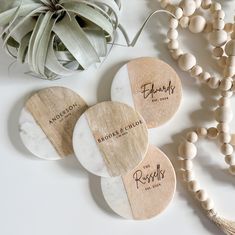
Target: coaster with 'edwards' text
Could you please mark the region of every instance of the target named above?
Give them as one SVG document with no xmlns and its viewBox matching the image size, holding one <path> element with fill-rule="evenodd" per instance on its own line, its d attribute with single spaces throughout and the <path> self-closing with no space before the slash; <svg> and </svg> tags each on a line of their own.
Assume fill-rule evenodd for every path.
<svg viewBox="0 0 235 235">
<path fill-rule="evenodd" d="M 168 121 L 176 112 L 178 109 L 181 101 L 182 93 L 182 89 L 181 82 L 176 72 L 169 65 L 162 61 L 155 58 L 143 57 L 131 61 L 122 67 L 116 75 L 113 81 L 111 91 L 111 97 L 112 101 L 118 101 L 129 105 L 137 110 L 144 118 L 147 124 L 148 128 L 153 128 L 161 125 Z"/>
<path fill-rule="evenodd" d="M 96 175 L 107 177 L 119 176 L 125 174 L 137 166 L 143 159 L 147 151 L 148 145 L 148 131 L 144 119 L 132 108 L 125 104 L 117 102 L 102 102 L 88 109 L 79 119 L 75 127 L 73 137 L 73 146 L 75 154 L 82 165 L 89 171 Z"/>
<path fill-rule="evenodd" d="M 125 218 L 130 219 L 142 220 L 151 218 L 159 214 L 164 211 L 171 201 L 175 192 L 176 184 L 176 178 L 174 169 L 170 161 L 164 153 L 154 146 L 149 146 L 149 148 L 146 156 L 142 163 L 123 177 L 105 178 L 101 178 L 101 184 L 104 197 L 109 205 L 116 213 Z"/>
<path fill-rule="evenodd" d="M 19 129 L 21 138 L 24 144 L 28 149 L 31 152 L 39 158 L 50 160 L 57 160 L 68 156 L 73 155 L 72 138 L 73 129 L 77 120 L 80 116 L 87 108 L 87 106 L 83 99 L 75 92 L 65 87 L 52 87 L 40 90 L 30 97 L 26 102 L 21 112 L 19 123 Z"/>
</svg>

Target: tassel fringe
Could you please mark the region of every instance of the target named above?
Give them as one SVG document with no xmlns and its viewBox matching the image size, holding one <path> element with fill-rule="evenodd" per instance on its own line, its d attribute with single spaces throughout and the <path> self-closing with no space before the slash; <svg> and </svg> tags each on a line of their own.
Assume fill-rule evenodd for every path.
<svg viewBox="0 0 235 235">
<path fill-rule="evenodd" d="M 212 221 L 217 225 L 217 227 L 227 235 L 235 235 L 235 221 L 231 221 L 223 218 L 219 216 L 213 211 L 209 211 L 208 210 L 207 215 L 210 219 Z"/>
</svg>

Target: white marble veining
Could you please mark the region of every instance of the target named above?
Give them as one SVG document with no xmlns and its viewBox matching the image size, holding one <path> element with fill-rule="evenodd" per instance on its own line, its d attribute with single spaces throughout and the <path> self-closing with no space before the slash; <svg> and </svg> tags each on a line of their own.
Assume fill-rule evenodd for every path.
<svg viewBox="0 0 235 235">
<path fill-rule="evenodd" d="M 94 136 L 93 136 L 86 118 L 85 114 L 83 114 L 76 123 L 73 134 L 73 146 L 75 154 L 77 158 L 84 167 L 85 168 L 90 172 L 96 175 L 98 175 L 104 177 L 110 177 L 106 165 L 104 161 L 101 153 L 96 143 Z"/>
<path fill-rule="evenodd" d="M 130 81 L 128 71 L 127 64 L 126 64 L 118 71 L 113 80 L 111 88 L 111 99 L 112 101 L 116 101 L 127 104 L 128 105 L 134 108 L 135 107 L 133 98 L 132 93 Z"/>
<path fill-rule="evenodd" d="M 121 177 L 113 177 L 111 178 L 102 178 L 101 181 L 101 186 L 104 197 L 110 208 L 119 215 L 127 219 L 133 219 L 132 211 L 131 208 L 127 194 Z"/>
<path fill-rule="evenodd" d="M 22 141 L 26 147 L 31 153 L 40 158 L 47 160 L 57 160 L 61 159 L 61 158 L 43 131 L 40 127 L 36 122 L 32 115 L 24 108 L 23 108 L 20 115 L 19 122 L 19 131 Z"/>
</svg>

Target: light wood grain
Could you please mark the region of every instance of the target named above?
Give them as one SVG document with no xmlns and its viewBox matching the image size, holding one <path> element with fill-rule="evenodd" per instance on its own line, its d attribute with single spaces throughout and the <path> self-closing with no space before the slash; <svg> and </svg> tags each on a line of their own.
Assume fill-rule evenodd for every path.
<svg viewBox="0 0 235 235">
<path fill-rule="evenodd" d="M 93 135 L 101 152 L 106 165 L 109 172 L 110 176 L 119 176 L 128 172 L 138 165 L 142 160 L 146 153 L 148 145 L 148 134 L 146 125 L 142 117 L 132 108 L 124 104 L 116 102 L 104 102 L 94 106 L 86 111 L 85 114 L 89 125 Z M 108 137 L 109 136 L 106 140 L 102 141 L 102 138 Z M 137 122 L 140 125 L 133 127 Z M 129 128 L 130 124 L 133 126 Z"/>
<path fill-rule="evenodd" d="M 162 61 L 155 58 L 145 57 L 130 61 L 127 65 L 128 69 L 129 78 L 131 85 L 132 92 L 134 103 L 136 109 L 144 118 L 149 128 L 157 127 L 168 121 L 175 114 L 179 107 L 181 101 L 182 93 L 182 89 L 181 82 L 177 74 L 169 65 Z M 151 92 L 152 87 L 154 90 Z M 159 91 L 160 88 L 163 91 Z"/>
<path fill-rule="evenodd" d="M 61 157 L 65 157 L 73 154 L 72 137 L 73 129 L 77 120 L 81 115 L 87 108 L 87 106 L 85 102 L 78 94 L 67 88 L 61 87 L 52 87 L 41 90 L 36 93 L 26 102 L 25 107 L 32 115 L 37 123 L 42 129 L 58 153 Z"/>
<path fill-rule="evenodd" d="M 126 175 L 122 177 L 123 181 L 128 197 L 134 219 L 147 219 L 157 215 L 163 211 L 168 205 L 171 201 L 175 192 L 176 185 L 176 181 L 175 172 L 173 167 L 166 155 L 157 148 L 150 145 L 147 154 L 145 158 L 139 166 L 134 169 Z"/>
</svg>

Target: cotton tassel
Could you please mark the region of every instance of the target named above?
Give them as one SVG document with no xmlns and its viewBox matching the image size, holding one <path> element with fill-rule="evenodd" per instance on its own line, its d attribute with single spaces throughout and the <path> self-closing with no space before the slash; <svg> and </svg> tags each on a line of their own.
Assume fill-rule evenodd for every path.
<svg viewBox="0 0 235 235">
<path fill-rule="evenodd" d="M 219 216 L 218 216 L 216 212 L 212 210 L 211 210 L 207 212 L 207 215 L 210 219 L 212 221 L 216 224 L 218 228 L 226 234 L 229 235 L 235 235 L 235 221 L 231 221 L 223 218 Z"/>
</svg>

